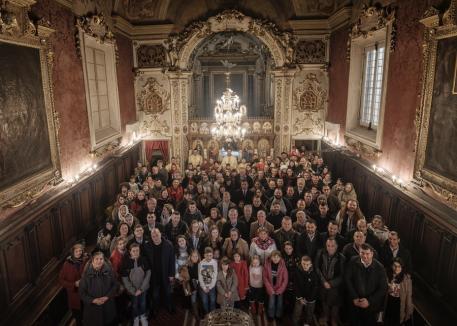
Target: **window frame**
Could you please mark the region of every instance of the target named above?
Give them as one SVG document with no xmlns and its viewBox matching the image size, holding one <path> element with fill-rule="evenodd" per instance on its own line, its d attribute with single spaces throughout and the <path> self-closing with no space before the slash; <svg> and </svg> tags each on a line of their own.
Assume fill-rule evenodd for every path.
<svg viewBox="0 0 457 326">
<path fill-rule="evenodd" d="M 116 46 L 114 42 L 102 42 L 95 37 L 88 34 L 79 29 L 80 51 L 83 69 L 85 88 L 85 92 L 91 143 L 91 152 L 116 140 L 122 136 L 122 129 L 120 113 L 120 107 L 116 65 Z M 94 56 L 96 50 L 103 51 L 105 58 L 105 71 L 109 117 L 109 127 L 97 129 L 94 124 L 93 114 L 95 110 L 92 106 L 91 99 L 92 94 L 90 89 L 88 64 L 86 56 L 86 47 L 94 49 Z M 97 91 L 97 99 L 101 95 Z"/>
<path fill-rule="evenodd" d="M 345 136 L 353 139 L 381 151 L 384 120 L 384 116 L 389 72 L 388 71 L 390 54 L 391 32 L 392 25 L 390 23 L 383 28 L 372 32 L 367 35 L 363 35 L 351 39 L 350 66 L 349 74 L 348 95 Z M 364 55 L 365 49 L 376 44 L 384 46 L 384 52 L 383 73 L 381 93 L 381 100 L 378 121 L 378 126 L 373 126 L 370 130 L 368 127 L 361 124 L 361 119 L 364 84 L 365 57 Z"/>
</svg>

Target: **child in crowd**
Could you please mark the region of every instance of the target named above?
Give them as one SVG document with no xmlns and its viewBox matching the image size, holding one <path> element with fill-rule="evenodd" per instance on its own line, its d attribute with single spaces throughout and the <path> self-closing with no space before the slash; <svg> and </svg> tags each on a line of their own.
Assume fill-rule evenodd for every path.
<svg viewBox="0 0 457 326">
<path fill-rule="evenodd" d="M 200 295 L 202 302 L 203 307 L 205 314 L 209 313 L 215 309 L 216 301 L 216 283 L 217 279 L 218 271 L 217 261 L 213 257 L 213 248 L 207 247 L 204 251 L 204 259 L 199 263 L 198 268 L 198 280 L 200 288 Z"/>
<path fill-rule="evenodd" d="M 270 257 L 266 259 L 264 268 L 263 277 L 264 285 L 269 298 L 268 305 L 268 312 L 267 316 L 270 322 L 274 320 L 274 319 L 281 320 L 283 312 L 283 296 L 288 284 L 288 272 L 284 261 L 282 258 L 280 251 L 276 250 L 272 252 Z"/>
<path fill-rule="evenodd" d="M 286 241 L 283 246 L 284 259 L 288 273 L 288 283 L 284 297 L 285 307 L 285 313 L 292 313 L 295 304 L 294 283 L 294 279 L 297 267 L 299 263 L 299 259 L 297 258 L 295 254 L 293 245 L 290 241 Z"/>
<path fill-rule="evenodd" d="M 198 278 L 198 267 L 200 260 L 200 253 L 196 250 L 192 250 L 189 256 L 187 265 L 183 266 L 180 272 L 180 279 L 182 280 L 184 293 L 185 295 L 190 297 L 190 301 L 192 312 L 197 321 L 200 319 L 198 304 L 198 287 L 199 283 Z"/>
<path fill-rule="evenodd" d="M 233 308 L 236 301 L 239 301 L 238 288 L 238 282 L 236 274 L 234 270 L 230 266 L 230 258 L 224 257 L 221 261 L 221 268 L 218 274 L 217 279 L 217 302 L 222 309 Z"/>
<path fill-rule="evenodd" d="M 246 261 L 241 259 L 241 254 L 237 251 L 233 254 L 234 260 L 229 266 L 234 270 L 238 280 L 238 288 L 239 302 L 237 302 L 237 308 L 241 308 L 245 302 L 247 292 L 249 289 L 249 274 L 247 265 Z"/>
<path fill-rule="evenodd" d="M 294 284 L 296 300 L 293 316 L 293 321 L 294 325 L 302 325 L 299 323 L 302 313 L 304 307 L 305 309 L 305 322 L 304 326 L 308 326 L 312 323 L 319 286 L 318 277 L 316 273 L 313 269 L 311 258 L 308 256 L 303 256 L 295 277 Z"/>
<path fill-rule="evenodd" d="M 141 256 L 140 255 L 140 245 L 136 243 L 130 244 L 129 252 L 129 256 L 124 259 L 121 271 L 122 283 L 131 299 L 131 303 L 133 322 L 133 326 L 137 326 L 141 323 L 142 326 L 147 326 L 148 322 L 146 314 L 146 296 L 150 283 L 151 271 L 147 259 Z"/>
<path fill-rule="evenodd" d="M 249 293 L 250 309 L 252 314 L 255 315 L 258 311 L 259 315 L 263 315 L 264 307 L 264 297 L 263 274 L 263 268 L 260 263 L 260 258 L 257 254 L 251 257 L 251 263 L 249 269 Z"/>
</svg>

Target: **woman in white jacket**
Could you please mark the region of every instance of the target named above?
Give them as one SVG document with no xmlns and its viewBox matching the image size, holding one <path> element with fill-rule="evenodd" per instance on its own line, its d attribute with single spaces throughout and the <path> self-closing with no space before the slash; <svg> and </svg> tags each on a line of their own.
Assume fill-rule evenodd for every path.
<svg viewBox="0 0 457 326">
<path fill-rule="evenodd" d="M 257 237 L 254 238 L 250 246 L 250 251 L 249 255 L 251 259 L 255 255 L 259 256 L 262 266 L 265 261 L 271 254 L 271 252 L 277 249 L 275 242 L 269 235 L 267 229 L 261 226 L 257 231 Z"/>
</svg>

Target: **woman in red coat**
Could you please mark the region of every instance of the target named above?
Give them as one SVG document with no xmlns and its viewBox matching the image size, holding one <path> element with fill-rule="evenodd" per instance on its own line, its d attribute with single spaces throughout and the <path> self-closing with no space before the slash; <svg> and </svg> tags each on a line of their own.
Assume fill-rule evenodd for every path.
<svg viewBox="0 0 457 326">
<path fill-rule="evenodd" d="M 79 284 L 84 268 L 85 264 L 87 261 L 87 255 L 84 254 L 84 246 L 81 244 L 75 244 L 71 250 L 71 255 L 66 260 L 59 275 L 59 283 L 66 289 L 68 300 L 68 305 L 72 312 L 73 317 L 76 321 L 76 325 L 82 325 L 82 314 L 80 297 L 78 292 Z"/>
<path fill-rule="evenodd" d="M 249 288 L 248 277 L 249 279 L 249 274 L 246 261 L 241 259 L 240 253 L 236 251 L 233 255 L 234 261 L 229 266 L 234 270 L 238 280 L 238 294 L 241 301 L 238 301 L 239 305 L 243 305 L 243 303 L 246 298 L 246 293 Z M 236 307 L 237 303 L 236 301 L 235 305 Z"/>
</svg>

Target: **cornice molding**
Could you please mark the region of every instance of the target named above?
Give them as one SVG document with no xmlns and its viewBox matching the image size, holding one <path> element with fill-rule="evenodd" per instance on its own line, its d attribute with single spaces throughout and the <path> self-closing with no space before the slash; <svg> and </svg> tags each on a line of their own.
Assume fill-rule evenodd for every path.
<svg viewBox="0 0 457 326">
<path fill-rule="evenodd" d="M 350 23 L 352 15 L 352 7 L 343 7 L 331 16 L 330 16 L 328 20 L 329 26 L 332 32 Z"/>
<path fill-rule="evenodd" d="M 74 8 L 73 7 L 73 0 L 54 0 L 58 3 L 70 9 Z"/>
<path fill-rule="evenodd" d="M 174 24 L 143 25 L 134 25 L 129 22 L 124 18 L 120 16 L 116 15 L 112 17 L 113 24 L 115 31 L 126 36 L 131 38 L 133 40 L 148 40 L 163 39 L 167 38 L 174 28 Z"/>
<path fill-rule="evenodd" d="M 317 19 L 303 19 L 289 20 L 288 22 L 292 29 L 294 33 L 299 35 L 318 34 L 327 34 L 349 24 L 351 18 L 352 12 L 352 7 L 343 7 L 331 16 L 329 18 Z"/>
</svg>

